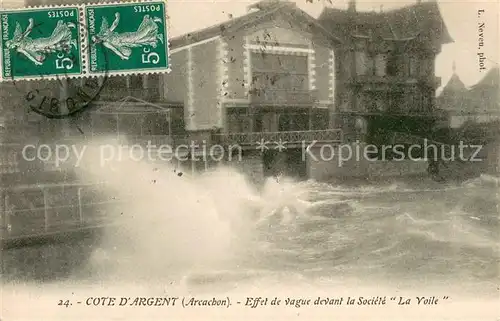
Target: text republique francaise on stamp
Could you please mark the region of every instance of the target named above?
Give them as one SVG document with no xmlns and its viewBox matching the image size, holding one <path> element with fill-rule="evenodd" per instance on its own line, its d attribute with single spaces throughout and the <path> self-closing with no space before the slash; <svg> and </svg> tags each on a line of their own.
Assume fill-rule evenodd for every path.
<svg viewBox="0 0 500 321">
<path fill-rule="evenodd" d="M 170 71 L 165 1 L 147 1 L 143 2 L 112 3 L 74 6 L 56 6 L 16 9 L 0 12 L 1 44 L 1 81 L 53 79 L 63 76 L 70 78 L 77 78 L 93 76 L 136 74 L 156 72 L 166 72 Z"/>
<path fill-rule="evenodd" d="M 83 63 L 81 30 L 78 26 L 80 11 L 79 7 L 63 7 L 59 8 L 42 8 L 24 9 L 5 12 L 1 13 L 1 26 L 2 80 L 37 79 L 59 75 L 82 76 L 85 72 Z"/>
</svg>

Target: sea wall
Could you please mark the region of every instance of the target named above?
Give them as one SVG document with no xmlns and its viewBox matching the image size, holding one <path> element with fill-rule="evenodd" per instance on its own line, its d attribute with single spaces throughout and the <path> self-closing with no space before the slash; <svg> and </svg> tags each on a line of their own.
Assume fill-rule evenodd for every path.
<svg viewBox="0 0 500 321">
<path fill-rule="evenodd" d="M 372 160 L 364 155 L 365 145 L 353 143 L 349 145 L 335 146 L 319 146 L 311 148 L 304 153 L 307 164 L 308 178 L 320 181 L 328 181 L 334 179 L 364 178 L 371 179 L 382 177 L 395 177 L 426 174 L 428 165 L 426 161 L 404 160 L 399 161 L 377 160 Z"/>
</svg>

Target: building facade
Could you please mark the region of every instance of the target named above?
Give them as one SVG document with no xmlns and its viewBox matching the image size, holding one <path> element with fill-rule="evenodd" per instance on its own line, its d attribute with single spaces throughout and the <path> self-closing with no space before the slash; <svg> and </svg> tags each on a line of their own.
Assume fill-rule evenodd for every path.
<svg viewBox="0 0 500 321">
<path fill-rule="evenodd" d="M 380 130 L 411 132 L 417 134 L 423 134 L 429 131 L 435 121 L 435 91 L 440 85 L 440 79 L 436 77 L 434 68 L 436 56 L 440 53 L 442 45 L 452 42 L 435 1 L 423 2 L 418 1 L 412 5 L 398 9 L 384 12 L 356 12 L 355 1 L 350 1 L 348 11 L 325 8 L 318 20 L 329 30 L 335 30 L 340 34 L 344 44 L 336 55 L 342 70 L 338 86 L 338 121 L 347 133 L 356 130 L 356 123 L 365 123 L 368 141 L 372 143 L 382 143 L 388 139 Z"/>
<path fill-rule="evenodd" d="M 348 10 L 325 8 L 318 19 L 313 19 L 289 2 L 264 1 L 252 6 L 253 12 L 225 23 L 172 40 L 172 72 L 164 77 L 166 98 L 184 102 L 188 130 L 202 131 L 217 128 L 224 133 L 241 133 L 319 130 L 341 128 L 347 138 L 352 136 L 375 143 L 381 129 L 388 131 L 428 132 L 435 122 L 435 91 L 440 85 L 440 79 L 435 77 L 434 64 L 442 45 L 452 41 L 447 31 L 435 2 L 418 3 L 400 9 L 377 13 L 357 12 L 354 0 L 350 2 Z M 386 141 L 387 137 L 382 136 L 380 142 Z"/>
</svg>

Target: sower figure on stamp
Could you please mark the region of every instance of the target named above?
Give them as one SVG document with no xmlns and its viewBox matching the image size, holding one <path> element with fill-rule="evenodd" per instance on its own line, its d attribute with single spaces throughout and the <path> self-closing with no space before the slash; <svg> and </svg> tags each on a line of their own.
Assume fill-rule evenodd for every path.
<svg viewBox="0 0 500 321">
<path fill-rule="evenodd" d="M 31 17 L 27 28 L 23 33 L 19 23 L 16 21 L 16 27 L 13 38 L 7 41 L 6 45 L 8 49 L 16 49 L 17 52 L 21 53 L 37 65 L 43 65 L 46 58 L 45 54 L 49 54 L 61 51 L 69 51 L 72 46 L 77 48 L 77 41 L 72 38 L 71 28 L 75 28 L 77 26 L 72 23 L 66 23 L 62 20 L 58 21 L 56 26 L 50 37 L 44 38 L 32 39 L 29 36 L 34 26 L 34 21 Z"/>
<path fill-rule="evenodd" d="M 107 20 L 103 17 L 101 28 L 98 34 L 92 37 L 92 41 L 95 43 L 102 43 L 107 48 L 111 50 L 123 60 L 128 60 L 132 52 L 131 48 L 149 46 L 156 48 L 159 40 L 163 44 L 163 35 L 159 33 L 159 28 L 157 23 L 161 23 L 161 19 L 155 17 L 151 18 L 149 15 L 145 15 L 137 31 L 133 32 L 126 32 L 121 34 L 114 32 L 119 23 L 120 17 L 120 13 L 115 13 L 115 20 L 109 28 Z"/>
</svg>

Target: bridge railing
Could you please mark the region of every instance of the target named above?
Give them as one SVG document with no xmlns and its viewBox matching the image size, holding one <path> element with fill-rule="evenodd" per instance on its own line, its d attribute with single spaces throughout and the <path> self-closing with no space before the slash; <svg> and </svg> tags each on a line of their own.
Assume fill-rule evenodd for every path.
<svg viewBox="0 0 500 321">
<path fill-rule="evenodd" d="M 296 131 L 263 132 L 248 132 L 215 134 L 215 139 L 223 145 L 232 145 L 236 144 L 241 145 L 253 145 L 260 142 L 281 142 L 284 144 L 299 144 L 303 142 L 308 143 L 315 141 L 322 142 L 342 142 L 343 138 L 342 129 L 330 129 L 328 130 L 318 130 Z"/>
</svg>

